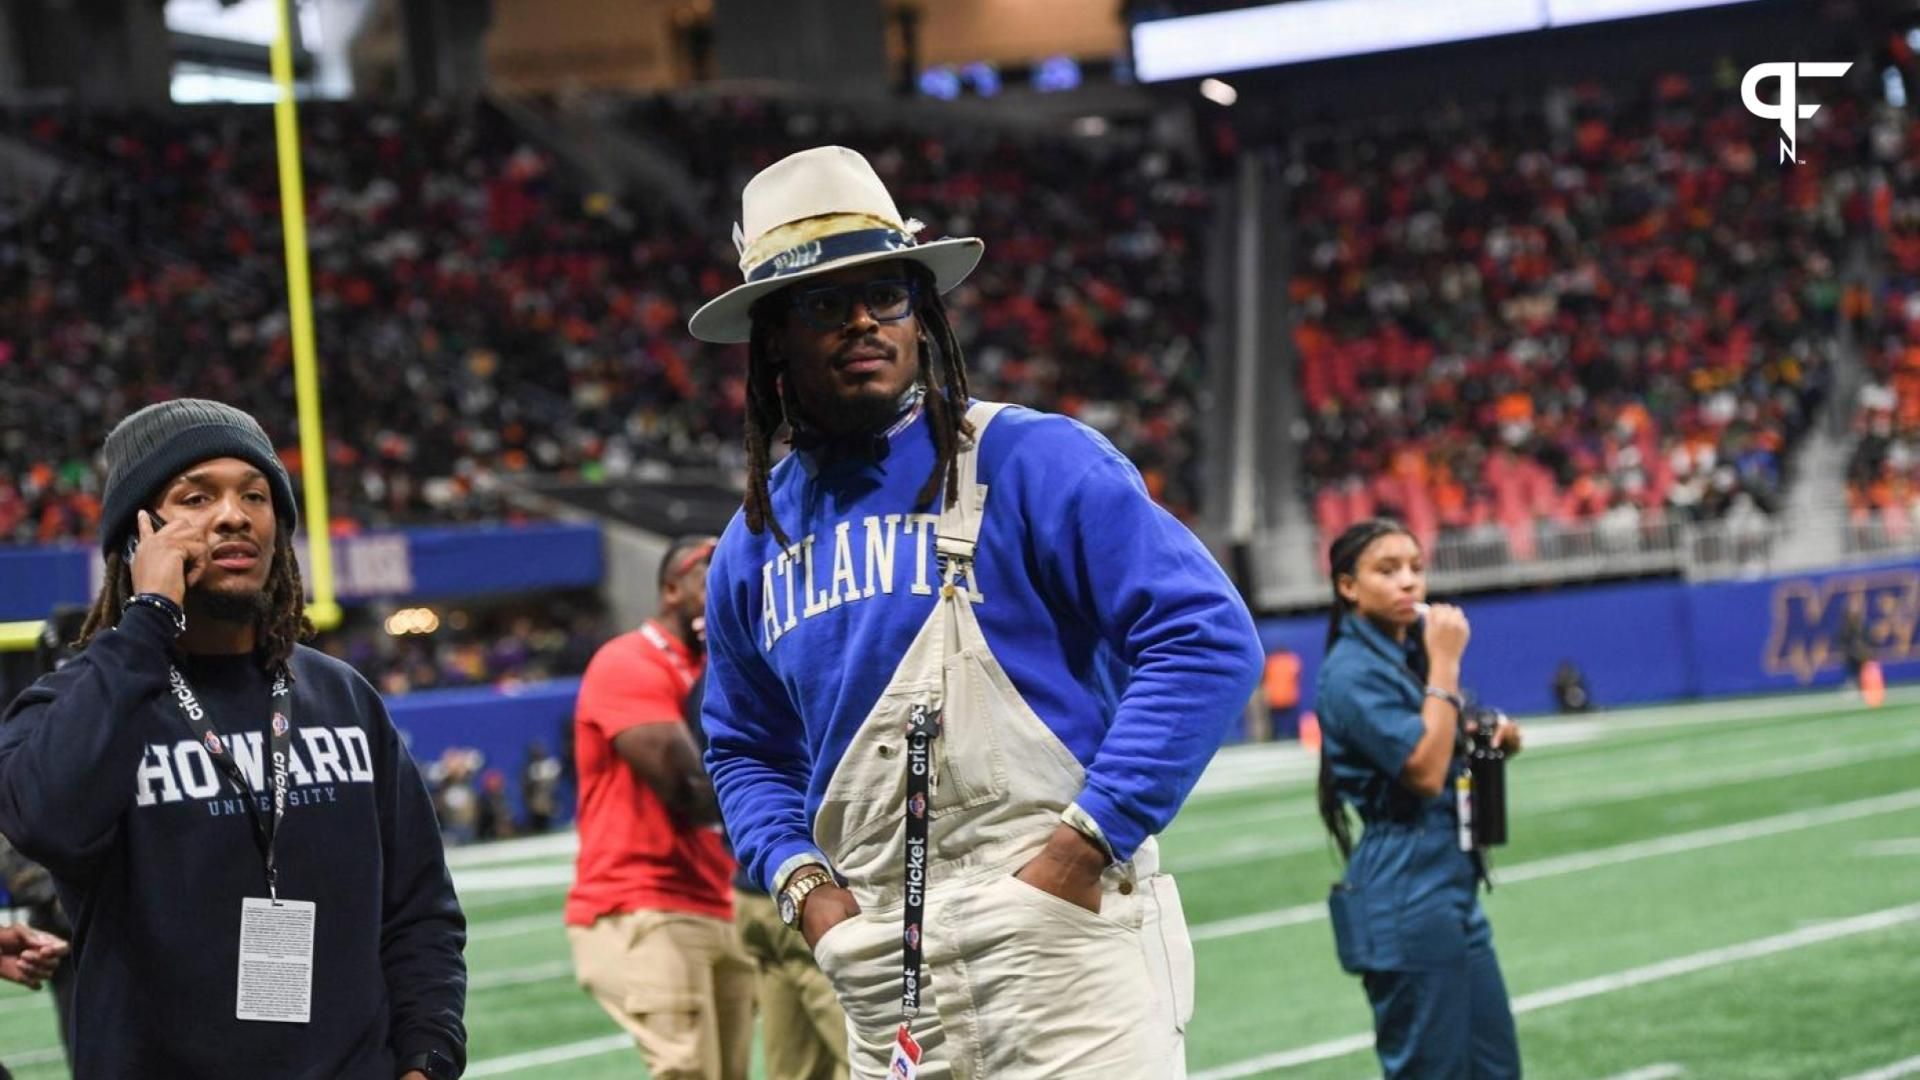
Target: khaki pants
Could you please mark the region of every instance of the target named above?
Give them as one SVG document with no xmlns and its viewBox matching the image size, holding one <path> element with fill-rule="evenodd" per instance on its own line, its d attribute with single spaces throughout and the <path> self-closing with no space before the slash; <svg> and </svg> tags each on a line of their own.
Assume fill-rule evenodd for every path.
<svg viewBox="0 0 1920 1080">
<path fill-rule="evenodd" d="M 779 920 L 774 900 L 764 895 L 738 892 L 735 897 L 739 933 L 744 950 L 759 964 L 758 999 L 764 1026 L 764 1053 L 769 1080 L 848 1080 L 847 1022 L 830 983 L 820 971 L 802 936 Z"/>
<path fill-rule="evenodd" d="M 590 927 L 567 927 L 578 980 L 610 1016 L 636 1040 L 654 1080 L 744 1080 L 749 1075 L 754 999 L 754 965 L 740 947 L 731 923 L 718 919 L 676 912 L 640 911 L 602 917 Z"/>
<path fill-rule="evenodd" d="M 913 1029 L 927 1054 L 918 1073 L 923 1080 L 1169 1080 L 1185 1076 L 1183 1033 L 1192 1013 L 1192 954 L 1176 887 L 1168 874 L 1136 879 L 1109 874 L 1098 915 L 1027 885 L 1007 873 L 931 889 L 921 1011 Z M 896 907 L 852 917 L 827 931 L 816 951 L 851 1021 L 852 1075 L 859 1080 L 883 1080 L 900 1012 L 900 909 Z"/>
</svg>

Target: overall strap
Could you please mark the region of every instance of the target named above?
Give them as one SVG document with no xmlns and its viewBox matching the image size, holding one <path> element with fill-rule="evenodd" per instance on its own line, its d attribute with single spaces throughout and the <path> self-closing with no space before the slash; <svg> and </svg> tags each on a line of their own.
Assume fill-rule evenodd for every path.
<svg viewBox="0 0 1920 1080">
<path fill-rule="evenodd" d="M 950 569 L 949 563 L 971 563 L 978 538 L 987 490 L 977 483 L 979 450 L 988 426 L 1001 411 L 1008 407 L 1006 403 L 974 402 L 966 414 L 974 430 L 973 438 L 956 454 L 959 496 L 950 507 L 942 494 L 940 516 L 936 528 L 936 551 L 944 570 Z M 949 574 L 948 582 L 956 579 Z"/>
</svg>

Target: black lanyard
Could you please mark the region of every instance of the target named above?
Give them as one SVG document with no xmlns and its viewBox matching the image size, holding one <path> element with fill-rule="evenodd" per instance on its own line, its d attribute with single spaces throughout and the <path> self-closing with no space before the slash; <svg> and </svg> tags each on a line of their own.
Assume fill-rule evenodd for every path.
<svg viewBox="0 0 1920 1080">
<path fill-rule="evenodd" d="M 284 817 L 289 780 L 288 772 L 294 709 L 289 675 L 283 670 L 276 673 L 271 691 L 271 721 L 269 725 L 269 755 L 263 766 L 272 788 L 271 828 L 256 804 L 258 797 L 207 717 L 206 712 L 177 666 L 169 665 L 169 684 L 176 705 L 217 768 L 242 795 L 264 861 L 270 899 L 277 903 L 277 871 L 274 846 Z"/>
<path fill-rule="evenodd" d="M 922 927 L 924 916 L 929 848 L 930 783 L 932 774 L 931 741 L 939 735 L 941 722 L 939 712 L 925 705 L 916 705 L 912 708 L 907 731 L 907 782 L 905 828 L 906 839 L 902 995 L 903 1018 L 909 1023 L 918 1016 L 920 998 L 920 973 L 923 951 Z"/>
</svg>

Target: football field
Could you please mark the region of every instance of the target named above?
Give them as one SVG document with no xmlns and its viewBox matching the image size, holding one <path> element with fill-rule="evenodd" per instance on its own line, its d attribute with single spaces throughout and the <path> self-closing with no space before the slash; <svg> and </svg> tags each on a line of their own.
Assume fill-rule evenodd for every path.
<svg viewBox="0 0 1920 1080">
<path fill-rule="evenodd" d="M 1529 1076 L 1578 1080 L 1920 1077 L 1920 691 L 1897 691 L 1885 708 L 1867 712 L 1836 692 L 1644 710 L 1530 724 L 1530 748 L 1510 769 L 1513 844 L 1496 855 L 1494 892 L 1484 898 L 1516 1011 Z M 1374 1075 L 1369 1014 L 1358 981 L 1338 971 L 1322 899 L 1339 871 L 1313 809 L 1313 759 L 1293 746 L 1227 750 L 1163 841 L 1166 865 L 1178 875 L 1198 959 L 1198 1005 L 1187 1054 L 1195 1080 L 1247 1077 L 1356 1078 Z M 455 871 L 471 923 L 470 1076 L 644 1077 L 632 1047 L 574 983 L 558 909 L 571 872 L 570 836 L 554 836 L 456 852 Z M 22 1079 L 65 1076 L 48 997 L 0 988 L 0 1059 Z"/>
</svg>

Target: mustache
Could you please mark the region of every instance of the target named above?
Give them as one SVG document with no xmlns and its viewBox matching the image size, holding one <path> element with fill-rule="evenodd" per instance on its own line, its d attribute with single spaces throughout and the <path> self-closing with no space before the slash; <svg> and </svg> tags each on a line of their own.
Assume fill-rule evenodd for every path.
<svg viewBox="0 0 1920 1080">
<path fill-rule="evenodd" d="M 869 335 L 846 342 L 834 351 L 833 360 L 837 362 L 846 360 L 853 351 L 860 350 L 883 352 L 889 361 L 898 359 L 898 348 L 878 336 Z"/>
</svg>

